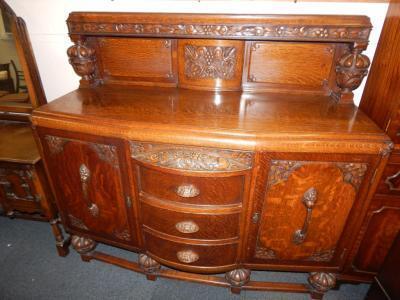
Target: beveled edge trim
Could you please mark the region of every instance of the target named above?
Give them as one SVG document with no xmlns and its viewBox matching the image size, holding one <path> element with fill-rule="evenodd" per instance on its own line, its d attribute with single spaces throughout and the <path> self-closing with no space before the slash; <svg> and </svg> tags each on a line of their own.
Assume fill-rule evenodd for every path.
<svg viewBox="0 0 400 300">
<path fill-rule="evenodd" d="M 228 150 L 187 146 L 180 146 L 168 144 L 158 144 L 130 141 L 130 149 L 132 158 L 141 162 L 160 167 L 171 169 L 187 171 L 218 172 L 231 172 L 247 170 L 251 169 L 253 165 L 253 161 L 254 153 L 247 151 Z"/>
</svg>

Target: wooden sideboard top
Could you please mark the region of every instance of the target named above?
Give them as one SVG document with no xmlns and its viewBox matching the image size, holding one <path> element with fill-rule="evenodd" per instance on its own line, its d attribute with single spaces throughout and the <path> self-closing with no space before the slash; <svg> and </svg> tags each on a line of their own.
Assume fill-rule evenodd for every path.
<svg viewBox="0 0 400 300">
<path fill-rule="evenodd" d="M 10 122 L 0 122 L 0 161 L 7 162 L 13 162 L 33 164 L 40 160 L 40 156 L 34 139 L 32 130 L 26 123 Z"/>
<path fill-rule="evenodd" d="M 337 151 L 347 151 L 342 144 L 352 143 L 353 151 L 377 152 L 374 142 L 378 148 L 388 139 L 378 127 L 353 105 L 345 104 L 338 104 L 328 96 L 318 95 L 271 93 L 215 92 L 175 88 L 111 86 L 102 86 L 92 89 L 78 89 L 36 110 L 33 115 L 33 124 L 41 126 L 47 126 L 109 136 L 116 136 L 130 139 L 180 143 L 244 149 L 271 149 L 290 150 L 290 143 L 309 141 L 303 148 L 328 151 L 329 145 Z"/>
</svg>

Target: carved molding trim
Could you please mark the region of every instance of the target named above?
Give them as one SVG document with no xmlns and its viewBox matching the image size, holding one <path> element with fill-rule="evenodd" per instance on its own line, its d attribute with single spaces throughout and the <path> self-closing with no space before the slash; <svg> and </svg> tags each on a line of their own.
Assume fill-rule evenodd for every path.
<svg viewBox="0 0 400 300">
<path fill-rule="evenodd" d="M 94 83 L 94 75 L 96 67 L 96 62 L 95 49 L 91 48 L 82 40 L 78 40 L 75 45 L 68 48 L 67 53 L 69 57 L 69 62 L 72 66 L 76 74 L 82 77 L 81 83 L 85 84 L 90 85 Z"/>
<path fill-rule="evenodd" d="M 46 134 L 45 139 L 47 143 L 51 154 L 57 154 L 61 153 L 64 149 L 64 145 L 70 140 L 54 136 L 47 135 Z"/>
<path fill-rule="evenodd" d="M 357 190 L 358 190 L 361 184 L 365 174 L 368 168 L 368 164 L 366 163 L 337 163 L 336 165 L 340 168 L 343 174 L 343 178 L 344 182 L 351 184 Z"/>
<path fill-rule="evenodd" d="M 300 161 L 292 161 L 276 160 L 272 160 L 270 169 L 268 177 L 268 185 L 269 187 L 274 185 L 282 181 L 286 181 L 288 179 L 292 172 L 301 167 L 304 163 L 305 162 Z"/>
<path fill-rule="evenodd" d="M 250 169 L 252 168 L 253 160 L 253 153 L 241 151 L 225 150 L 191 147 L 186 147 L 164 144 L 165 145 L 135 142 L 130 142 L 131 153 L 131 157 L 139 161 L 162 167 L 174 169 L 194 171 L 238 171 Z"/>
<path fill-rule="evenodd" d="M 256 258 L 265 259 L 276 259 L 278 258 L 276 252 L 273 250 L 269 248 L 266 248 L 257 246 L 255 250 L 255 256 Z"/>
<path fill-rule="evenodd" d="M 70 222 L 72 226 L 85 230 L 88 230 L 88 228 L 82 220 L 76 217 L 71 214 L 68 214 L 68 217 Z"/>
<path fill-rule="evenodd" d="M 125 229 L 121 231 L 114 230 L 113 233 L 113 235 L 119 239 L 126 241 L 130 241 L 131 240 L 131 236 L 129 230 L 127 229 Z"/>
<path fill-rule="evenodd" d="M 252 37 L 262 39 L 284 40 L 289 38 L 292 39 L 323 40 L 346 41 L 368 40 L 371 28 L 367 27 L 324 26 L 307 26 L 279 24 L 280 25 L 264 24 L 255 25 L 231 24 L 156 24 L 132 23 L 98 23 L 86 22 L 68 21 L 69 32 L 72 34 L 89 34 L 93 33 L 127 35 L 134 35 L 138 36 L 150 34 L 160 36 L 199 36 L 232 37 L 241 38 Z"/>
<path fill-rule="evenodd" d="M 237 58 L 237 49 L 234 47 L 210 46 L 203 46 L 185 45 L 184 49 L 185 65 L 185 74 L 188 78 L 203 79 L 211 78 L 212 79 L 221 79 L 228 80 L 233 78 L 235 74 L 235 69 Z"/>
</svg>

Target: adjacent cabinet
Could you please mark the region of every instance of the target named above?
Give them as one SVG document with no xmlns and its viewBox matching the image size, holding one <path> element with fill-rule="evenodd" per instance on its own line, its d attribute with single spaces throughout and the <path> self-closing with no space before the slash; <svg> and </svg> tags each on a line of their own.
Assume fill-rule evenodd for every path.
<svg viewBox="0 0 400 300">
<path fill-rule="evenodd" d="M 357 88 L 368 71 L 369 59 L 361 52 L 366 48 L 371 25 L 367 16 L 257 16 L 103 13 L 72 13 L 67 20 L 73 44 L 67 53 L 76 73 L 81 76 L 80 88 L 36 110 L 31 117 L 64 227 L 71 236 L 71 244 L 86 262 L 95 259 L 143 273 L 152 281 L 160 276 L 227 287 L 238 294 L 242 289 L 304 292 L 318 300 L 340 280 L 372 280 L 348 271 L 361 254 L 354 251 L 359 240 L 364 240 L 380 230 L 377 226 L 372 233 L 362 230 L 376 188 L 381 189 L 379 182 L 393 145 L 385 133 L 352 103 L 352 90 Z M 308 283 L 259 282 L 251 280 L 251 270 L 273 270 L 310 272 Z M 97 243 L 104 243 L 139 253 L 137 263 L 94 250 Z"/>
</svg>

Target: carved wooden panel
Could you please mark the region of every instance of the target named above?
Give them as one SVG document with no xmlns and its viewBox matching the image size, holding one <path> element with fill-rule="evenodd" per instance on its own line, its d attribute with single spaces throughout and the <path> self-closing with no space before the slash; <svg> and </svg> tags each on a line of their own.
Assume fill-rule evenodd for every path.
<svg viewBox="0 0 400 300">
<path fill-rule="evenodd" d="M 98 55 L 101 77 L 105 83 L 142 83 L 140 84 L 161 83 L 168 84 L 174 86 L 177 79 L 176 40 L 166 39 L 147 39 L 113 38 L 103 37 L 98 39 L 97 38 Z"/>
<path fill-rule="evenodd" d="M 320 41 L 329 40 L 351 41 L 358 40 L 367 40 L 372 26 L 360 17 L 360 23 L 357 25 L 353 24 L 348 26 L 335 24 L 323 25 L 328 23 L 332 20 L 328 15 L 323 23 L 317 16 L 315 17 L 310 16 L 304 18 L 302 24 L 294 24 L 286 15 L 263 16 L 250 19 L 243 17 L 224 15 L 219 16 L 225 21 L 216 21 L 215 16 L 205 15 L 197 15 L 199 16 L 178 14 L 172 15 L 170 19 L 162 18 L 156 14 L 147 14 L 147 17 L 131 15 L 129 21 L 129 16 L 125 14 L 125 22 L 117 22 L 109 15 L 97 16 L 97 22 L 92 22 L 79 18 L 79 13 L 69 15 L 68 24 L 69 32 L 73 34 L 109 34 L 135 36 L 143 36 L 151 34 L 159 36 L 206 37 L 245 38 L 283 40 L 288 39 L 303 39 Z M 194 18 L 198 22 L 192 22 Z M 344 19 L 342 24 L 346 24 Z"/>
<path fill-rule="evenodd" d="M 117 144 L 113 141 L 108 142 L 104 140 L 99 141 L 57 136 L 47 134 L 42 141 L 46 155 L 46 159 L 50 172 L 57 175 L 52 178 L 55 187 L 57 200 L 61 212 L 69 228 L 88 231 L 92 234 L 104 239 L 124 243 L 133 243 L 130 234 L 130 229 L 125 202 L 125 194 L 121 175 L 119 154 Z M 54 151 L 54 144 L 56 144 L 57 151 Z"/>
<path fill-rule="evenodd" d="M 130 145 L 132 158 L 142 162 L 161 167 L 180 170 L 214 172 L 223 172 L 247 170 L 252 168 L 253 160 L 253 152 L 227 150 L 213 149 L 194 147 L 186 147 L 164 144 L 156 144 L 136 142 L 131 142 Z"/>
<path fill-rule="evenodd" d="M 326 90 L 331 76 L 333 60 L 336 48 L 334 44 L 318 43 L 270 42 L 247 42 L 246 63 L 244 74 L 244 87 L 254 89 L 278 89 L 284 87 L 287 89 L 302 89 L 318 91 Z"/>
<path fill-rule="evenodd" d="M 400 230 L 400 202 L 398 199 L 391 197 L 375 196 L 369 209 L 366 219 L 366 229 L 353 265 L 354 270 L 360 272 L 373 273 L 379 271 L 390 248 L 395 238 Z"/>
<path fill-rule="evenodd" d="M 240 41 L 210 40 L 178 40 L 178 47 L 179 71 L 179 81 L 180 86 L 202 89 L 212 89 L 235 90 L 240 89 L 243 59 L 243 50 L 244 44 Z"/>
<path fill-rule="evenodd" d="M 335 255 L 340 255 L 335 249 L 343 231 L 358 190 L 362 182 L 367 169 L 367 163 L 353 163 L 314 161 L 301 161 L 271 160 L 267 183 L 267 188 L 261 216 L 257 222 L 259 223 L 257 240 L 254 257 L 259 259 L 278 260 L 287 260 L 325 262 L 331 261 Z"/>
<path fill-rule="evenodd" d="M 0 166 L 0 203 L 2 203 L 7 213 L 7 209 L 30 213 L 42 213 L 41 202 L 41 196 L 36 190 L 33 178 L 36 174 L 34 167 L 25 165 L 17 164 L 13 166 Z"/>
</svg>

